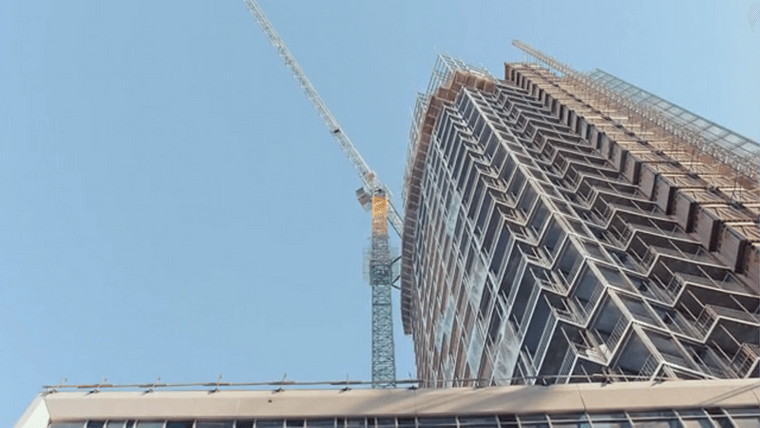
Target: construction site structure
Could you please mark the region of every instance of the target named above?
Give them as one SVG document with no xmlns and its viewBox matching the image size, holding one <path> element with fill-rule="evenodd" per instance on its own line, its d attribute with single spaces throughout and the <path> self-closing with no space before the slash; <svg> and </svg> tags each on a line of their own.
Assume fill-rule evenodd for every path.
<svg viewBox="0 0 760 428">
<path fill-rule="evenodd" d="M 528 59 L 544 66 L 532 69 L 532 73 L 539 74 L 541 79 L 536 81 L 537 88 L 554 91 L 558 89 L 575 97 L 569 104 L 581 110 L 599 111 L 600 115 L 589 115 L 588 121 L 616 140 L 621 148 L 616 156 L 620 162 L 629 162 L 631 166 L 620 166 L 629 171 L 640 171 L 640 165 L 645 164 L 659 177 L 668 181 L 667 192 L 657 186 L 653 177 L 632 176 L 634 180 L 651 180 L 649 192 L 667 214 L 675 214 L 679 208 L 673 197 L 676 191 L 690 200 L 688 209 L 682 214 L 685 228 L 690 229 L 700 216 L 710 215 L 717 218 L 712 229 L 704 238 L 709 249 L 713 250 L 720 246 L 721 236 L 731 230 L 748 240 L 747 248 L 741 251 L 736 266 L 749 266 L 757 264 L 760 251 L 760 230 L 757 223 L 760 218 L 760 146 L 757 142 L 699 116 L 601 70 L 586 74 L 516 39 L 513 44 L 528 55 Z"/>
<path fill-rule="evenodd" d="M 393 261 L 390 249 L 388 229 L 388 198 L 380 189 L 372 197 L 372 230 L 369 256 L 366 261 L 369 267 L 369 282 L 372 289 L 372 379 L 374 387 L 386 387 L 395 386 L 396 376 L 395 353 L 395 346 L 393 336 L 393 323 L 391 285 L 393 281 Z"/>
<path fill-rule="evenodd" d="M 550 71 L 557 73 L 551 79 L 558 87 L 570 90 L 581 100 L 604 113 L 616 113 L 618 131 L 635 135 L 651 144 L 655 144 L 694 175 L 704 176 L 716 188 L 724 189 L 731 199 L 739 203 L 751 203 L 760 201 L 758 185 L 760 158 L 760 147 L 758 143 L 671 103 L 629 83 L 598 69 L 591 73 L 583 73 L 516 39 L 512 44 L 529 56 L 529 60 L 543 64 Z M 742 195 L 743 190 L 751 193 Z"/>
<path fill-rule="evenodd" d="M 713 125 L 688 111 L 660 101 L 601 73 L 585 75 L 523 43 L 514 43 L 536 61 L 505 64 L 503 80 L 447 56 L 439 56 L 428 91 L 417 99 L 404 186 L 404 231 L 402 240 L 401 303 L 404 332 L 413 336 L 417 376 L 429 387 L 543 384 L 700 379 L 709 381 L 760 376 L 760 242 L 756 152 L 757 143 Z"/>
<path fill-rule="evenodd" d="M 374 387 L 388 387 L 395 386 L 395 350 L 393 336 L 392 300 L 391 291 L 393 280 L 392 258 L 389 247 L 388 224 L 400 235 L 402 228 L 401 217 L 391 202 L 391 195 L 387 187 L 378 179 L 377 175 L 368 165 L 330 111 L 286 45 L 255 0 L 244 0 L 247 7 L 277 53 L 296 81 L 331 134 L 362 180 L 363 185 L 356 193 L 357 198 L 362 206 L 372 212 L 372 226 L 370 250 L 367 262 L 369 266 L 369 282 L 372 289 L 372 379 Z"/>
</svg>

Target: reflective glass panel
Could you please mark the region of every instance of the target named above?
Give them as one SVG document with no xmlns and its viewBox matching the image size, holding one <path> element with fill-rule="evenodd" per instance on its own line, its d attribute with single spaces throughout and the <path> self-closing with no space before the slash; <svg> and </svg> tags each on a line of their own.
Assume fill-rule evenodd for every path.
<svg viewBox="0 0 760 428">
<path fill-rule="evenodd" d="M 735 416 L 732 418 L 735 424 L 739 428 L 760 428 L 760 420 L 756 417 L 741 417 Z"/>
<path fill-rule="evenodd" d="M 414 418 L 400 418 L 397 420 L 398 426 L 400 428 L 412 428 L 416 426 L 416 423 Z"/>
<path fill-rule="evenodd" d="M 683 422 L 686 428 L 712 428 L 713 426 L 712 422 L 707 418 L 693 418 L 685 419 L 684 417 Z"/>
<path fill-rule="evenodd" d="M 395 426 L 395 419 L 393 418 L 376 418 L 375 421 L 375 428 L 394 428 Z M 368 426 L 372 427 L 371 426 L 371 421 L 368 421 Z"/>
<path fill-rule="evenodd" d="M 463 428 L 465 427 L 470 428 L 483 428 L 496 427 L 497 425 L 496 417 L 492 416 L 490 417 L 459 417 L 459 426 Z"/>
<path fill-rule="evenodd" d="M 454 417 L 444 417 L 426 418 L 422 417 L 418 419 L 419 427 L 436 427 L 434 428 L 456 427 L 456 421 Z"/>
<path fill-rule="evenodd" d="M 155 421 L 142 421 L 137 423 L 136 427 L 139 428 L 164 428 L 164 423 L 162 420 L 161 422 Z"/>
<path fill-rule="evenodd" d="M 335 418 L 330 418 L 328 419 L 311 419 L 306 421 L 307 427 L 324 428 L 331 428 L 335 426 Z"/>
</svg>

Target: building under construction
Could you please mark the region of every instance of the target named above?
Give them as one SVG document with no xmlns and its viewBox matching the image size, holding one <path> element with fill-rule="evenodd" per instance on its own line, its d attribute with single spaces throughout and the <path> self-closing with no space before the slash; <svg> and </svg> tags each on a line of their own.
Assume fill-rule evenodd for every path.
<svg viewBox="0 0 760 428">
<path fill-rule="evenodd" d="M 526 53 L 528 62 L 506 64 L 503 81 L 450 57 L 439 57 L 428 91 L 419 97 L 411 133 L 405 181 L 401 279 L 403 331 L 413 336 L 418 376 L 429 387 L 468 385 L 545 384 L 614 380 L 743 378 L 758 376 L 758 294 L 760 193 L 757 188 L 759 144 L 604 72 L 581 73 L 516 40 L 515 45 Z"/>
<path fill-rule="evenodd" d="M 366 385 L 394 388 L 361 389 L 361 382 L 208 383 L 195 384 L 63 385 L 46 387 L 17 422 L 16 428 L 426 428 L 758 427 L 760 392 L 758 377 L 758 210 L 758 144 L 603 72 L 582 74 L 523 44 L 516 42 L 534 61 L 506 65 L 503 81 L 449 57 L 439 58 L 428 92 L 417 101 L 408 157 L 403 225 L 368 166 L 358 195 L 373 211 L 372 239 L 368 253 L 368 274 L 373 290 L 373 380 Z M 413 335 L 419 379 L 399 382 L 395 377 L 389 291 L 394 277 L 387 225 L 402 231 L 402 318 L 405 332 Z M 314 104 L 361 173 L 366 165 L 324 107 Z M 320 101 L 298 66 L 292 66 L 297 79 Z M 286 61 L 294 61 L 272 30 L 273 40 Z M 435 389 L 450 386 L 479 387 Z"/>
</svg>

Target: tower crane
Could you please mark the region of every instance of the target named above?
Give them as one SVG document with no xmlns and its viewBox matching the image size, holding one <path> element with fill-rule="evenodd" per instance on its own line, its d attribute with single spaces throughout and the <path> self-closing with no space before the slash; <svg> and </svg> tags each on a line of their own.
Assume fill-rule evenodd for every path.
<svg viewBox="0 0 760 428">
<path fill-rule="evenodd" d="M 371 209 L 372 221 L 370 250 L 368 255 L 369 271 L 369 281 L 372 291 L 372 387 L 394 387 L 396 378 L 395 349 L 393 337 L 393 325 L 391 287 L 393 282 L 392 259 L 389 246 L 388 223 L 400 237 L 402 230 L 402 219 L 390 200 L 390 192 L 368 165 L 327 107 L 286 45 L 267 18 L 256 0 L 244 0 L 245 4 L 268 39 L 343 152 L 357 172 L 363 184 L 357 192 L 357 198 L 365 209 Z"/>
</svg>

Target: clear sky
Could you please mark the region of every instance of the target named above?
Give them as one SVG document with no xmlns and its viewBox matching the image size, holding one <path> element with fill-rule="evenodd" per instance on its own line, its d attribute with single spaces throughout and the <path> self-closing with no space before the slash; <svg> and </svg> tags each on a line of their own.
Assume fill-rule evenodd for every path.
<svg viewBox="0 0 760 428">
<path fill-rule="evenodd" d="M 43 384 L 99 382 L 128 383 L 214 381 L 220 373 L 226 381 L 301 380 L 370 379 L 370 292 L 362 277 L 362 250 L 368 243 L 370 219 L 353 197 L 360 181 L 240 1 L 5 1 L 0 2 L 0 299 L 0 426 L 11 426 Z M 510 43 L 516 37 L 584 71 L 599 67 L 751 138 L 760 135 L 760 27 L 753 34 L 746 16 L 752 2 L 644 1 L 361 1 L 349 0 L 313 1 L 259 0 L 268 15 L 363 156 L 395 194 L 399 206 L 411 112 L 417 92 L 425 90 L 437 52 L 449 53 L 501 76 L 504 62 L 524 59 Z M 398 377 L 415 375 L 411 341 L 402 333 L 395 306 Z"/>
</svg>

